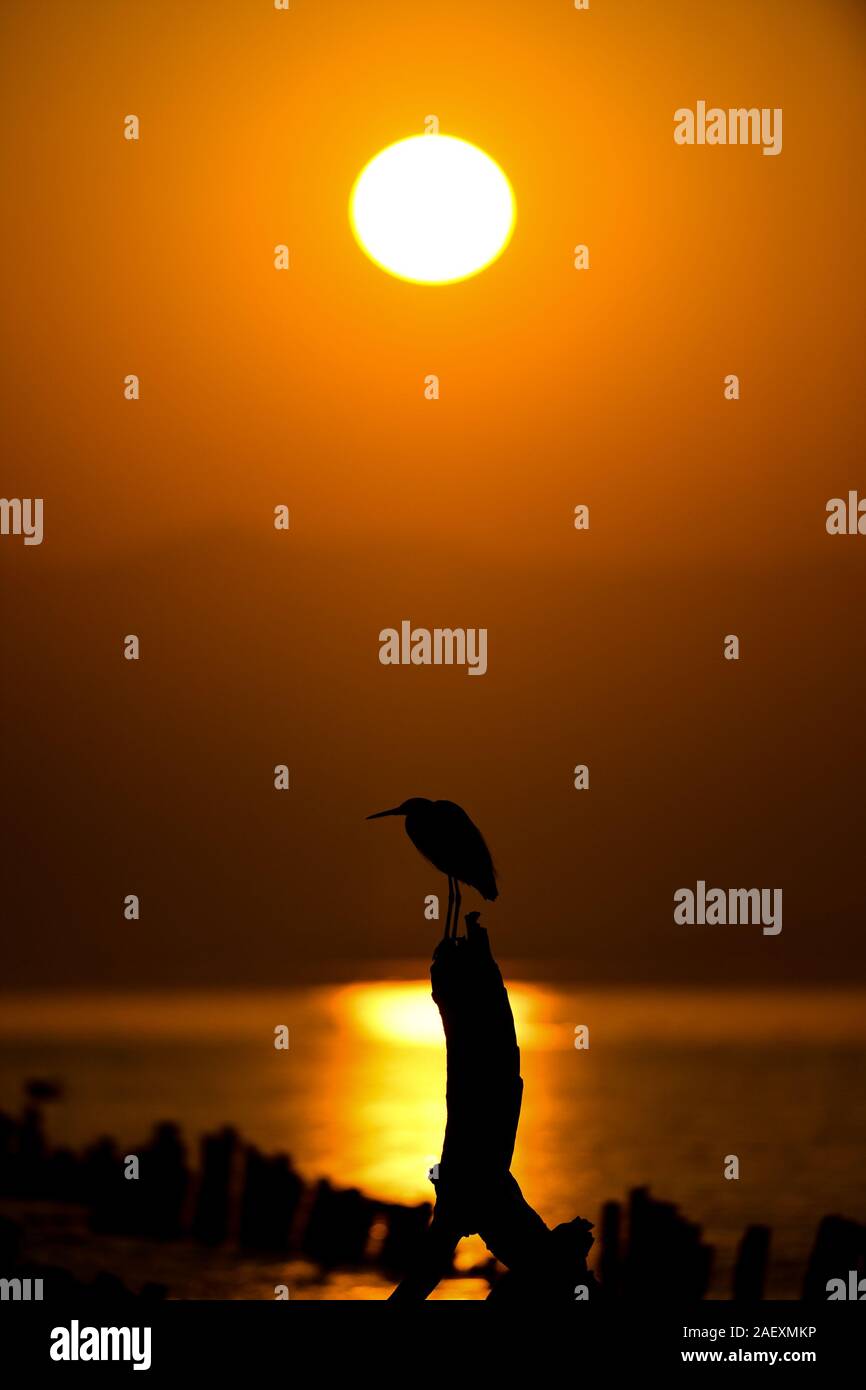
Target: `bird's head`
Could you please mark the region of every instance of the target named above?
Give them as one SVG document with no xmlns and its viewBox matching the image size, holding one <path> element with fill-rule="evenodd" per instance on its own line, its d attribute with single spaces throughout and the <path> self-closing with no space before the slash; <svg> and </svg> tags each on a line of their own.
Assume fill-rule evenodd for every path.
<svg viewBox="0 0 866 1390">
<path fill-rule="evenodd" d="M 411 813 L 420 811 L 430 806 L 431 802 L 425 798 L 410 798 L 398 806 L 367 816 L 366 819 L 375 819 L 390 816 L 405 816 Z"/>
</svg>

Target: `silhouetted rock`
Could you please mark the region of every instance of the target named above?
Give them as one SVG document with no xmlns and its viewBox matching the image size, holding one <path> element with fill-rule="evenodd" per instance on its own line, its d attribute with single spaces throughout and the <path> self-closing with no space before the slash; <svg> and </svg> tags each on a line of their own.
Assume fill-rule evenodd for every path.
<svg viewBox="0 0 866 1390">
<path fill-rule="evenodd" d="M 304 1186 L 287 1155 L 279 1155 L 270 1158 L 261 1154 L 254 1146 L 246 1148 L 246 1157 L 240 1219 L 240 1243 L 244 1248 L 281 1251 L 288 1251 L 296 1214 Z"/>
<path fill-rule="evenodd" d="M 140 1229 L 160 1239 L 175 1239 L 182 1233 L 182 1219 L 190 1181 L 185 1159 L 185 1151 L 177 1125 L 164 1121 L 155 1130 L 153 1140 L 142 1153 L 139 1182 L 142 1201 L 142 1219 Z"/>
<path fill-rule="evenodd" d="M 215 1135 L 205 1136 L 201 1146 L 202 1159 L 200 1183 L 192 1229 L 195 1237 L 206 1244 L 214 1245 L 222 1243 L 227 1237 L 229 1228 L 229 1206 L 232 1183 L 234 1159 L 238 1149 L 238 1135 L 234 1129 L 227 1127 Z"/>
<path fill-rule="evenodd" d="M 654 1200 L 645 1188 L 638 1188 L 630 1194 L 627 1254 L 624 1261 L 622 1291 L 625 1297 L 645 1299 L 686 1300 L 703 1298 L 708 1288 L 713 1256 L 713 1249 L 702 1244 L 700 1227 L 682 1218 L 673 1204 Z"/>
<path fill-rule="evenodd" d="M 806 1271 L 802 1298 L 809 1300 L 828 1301 L 827 1283 L 832 1279 L 841 1279 L 847 1284 L 850 1272 L 854 1271 L 859 1278 L 866 1275 L 866 1229 L 854 1221 L 835 1215 L 828 1215 L 820 1222 L 814 1247 Z"/>
<path fill-rule="evenodd" d="M 324 1268 L 357 1264 L 363 1262 L 376 1205 L 356 1189 L 337 1190 L 326 1180 L 321 1180 L 317 1186 L 302 1244 L 304 1252 Z"/>
<path fill-rule="evenodd" d="M 770 1245 L 771 1235 L 770 1229 L 763 1225 L 752 1225 L 746 1229 L 738 1250 L 734 1271 L 732 1294 L 736 1301 L 759 1301 L 763 1296 Z"/>
</svg>

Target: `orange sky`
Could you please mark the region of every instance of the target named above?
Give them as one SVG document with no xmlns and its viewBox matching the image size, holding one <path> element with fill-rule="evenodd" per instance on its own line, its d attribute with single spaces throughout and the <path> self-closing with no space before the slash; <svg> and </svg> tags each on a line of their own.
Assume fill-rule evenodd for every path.
<svg viewBox="0 0 866 1390">
<path fill-rule="evenodd" d="M 0 230 L 7 330 L 0 381 L 5 429 L 2 495 L 45 498 L 45 544 L 0 536 L 2 769 L 7 816 L 4 912 L 14 933 L 6 983 L 275 983 L 349 959 L 425 955 L 435 936 L 421 902 L 440 885 L 392 822 L 368 826 L 362 816 L 414 794 L 461 801 L 484 829 L 501 869 L 501 900 L 484 914 L 501 954 L 603 980 L 862 978 L 863 597 L 866 539 L 825 534 L 825 502 L 866 484 L 863 457 L 864 12 L 854 3 L 732 3 L 709 13 L 691 3 L 454 3 L 293 3 L 105 4 L 3 5 L 3 174 L 12 194 Z M 345 212 L 355 174 L 382 145 L 421 130 L 429 114 L 500 162 L 515 188 L 519 223 L 506 255 L 480 277 L 436 290 L 388 278 L 358 251 Z M 773 940 L 752 929 L 686 935 L 672 921 L 672 891 L 694 881 L 785 889 L 785 931 Z M 378 632 L 403 620 L 489 629 L 489 673 L 380 667 Z M 676 146 L 673 111 L 697 103 L 784 108 L 784 151 Z M 143 899 L 137 934 L 121 918 L 126 892 Z M 722 660 L 722 637 L 735 631 L 743 644 L 739 664 Z M 272 791 L 275 763 L 290 764 L 292 792 Z M 122 637 L 140 634 L 142 661 L 121 660 Z M 590 793 L 572 790 L 575 763 L 590 765 Z M 288 535 L 270 525 L 276 503 L 292 509 Z M 141 401 L 122 399 L 126 373 L 141 375 Z M 290 245 L 291 271 L 274 272 L 273 246 Z M 742 399 L 723 400 L 726 373 L 740 374 Z M 571 527 L 578 502 L 591 506 L 589 533 Z M 591 270 L 573 270 L 575 243 L 590 246 Z M 140 142 L 121 136 L 128 112 L 141 118 Z M 441 376 L 441 400 L 423 399 L 427 373 Z"/>
</svg>

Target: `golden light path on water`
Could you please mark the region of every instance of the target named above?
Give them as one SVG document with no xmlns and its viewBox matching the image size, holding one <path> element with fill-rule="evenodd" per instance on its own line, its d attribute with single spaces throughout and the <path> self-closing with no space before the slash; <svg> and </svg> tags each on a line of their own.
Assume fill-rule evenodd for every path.
<svg viewBox="0 0 866 1390">
<path fill-rule="evenodd" d="M 427 982 L 389 982 L 380 984 L 362 984 L 346 987 L 343 996 L 359 1028 L 370 1036 L 402 1046 L 443 1047 L 443 1034 L 441 1021 Z M 531 1026 L 536 1040 L 538 1036 L 538 1016 L 541 991 L 528 986 L 517 986 L 509 993 L 518 1034 L 528 1034 Z"/>
</svg>

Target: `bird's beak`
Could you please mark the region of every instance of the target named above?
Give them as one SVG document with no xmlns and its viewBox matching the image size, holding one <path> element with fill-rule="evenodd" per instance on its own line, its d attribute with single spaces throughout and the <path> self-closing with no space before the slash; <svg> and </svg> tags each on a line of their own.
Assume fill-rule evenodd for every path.
<svg viewBox="0 0 866 1390">
<path fill-rule="evenodd" d="M 383 817 L 401 814 L 400 808 L 392 808 L 365 817 L 368 819 L 375 819 Z"/>
</svg>

